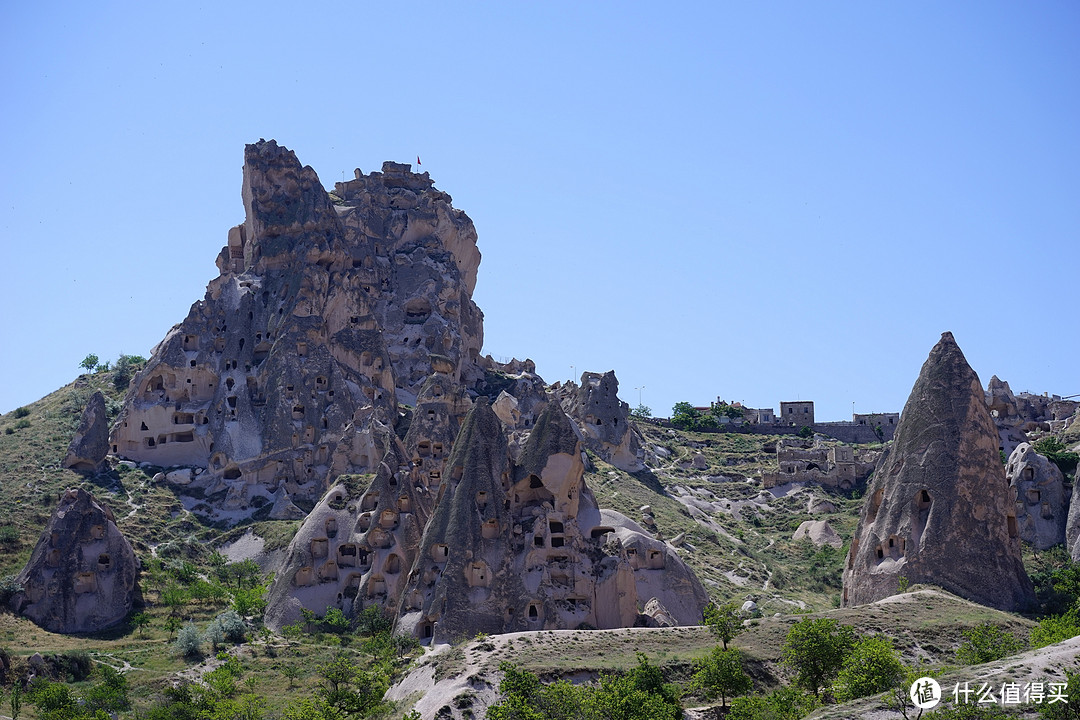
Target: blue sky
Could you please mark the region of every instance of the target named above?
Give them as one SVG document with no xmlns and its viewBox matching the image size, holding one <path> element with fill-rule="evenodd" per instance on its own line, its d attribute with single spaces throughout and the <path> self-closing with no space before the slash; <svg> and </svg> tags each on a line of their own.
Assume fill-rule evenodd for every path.
<svg viewBox="0 0 1080 720">
<path fill-rule="evenodd" d="M 113 360 L 120 352 L 145 355 L 203 294 L 228 229 L 243 219 L 240 191 L 243 144 L 273 137 L 315 168 L 325 185 L 388 160 L 416 160 L 475 222 L 483 255 L 475 298 L 485 314 L 485 353 L 532 358 L 549 383 L 588 370 L 617 370 L 624 399 L 664 414 L 680 399 L 703 404 L 716 397 L 777 409 L 781 400 L 813 399 L 820 419 L 847 419 L 852 411 L 900 411 L 924 359 L 942 331 L 950 329 L 985 384 L 994 373 L 1021 391 L 1079 394 L 1076 278 L 1080 214 L 1080 6 L 1074 2 L 840 3 L 340 3 L 309 9 L 270 2 L 184 7 L 178 3 L 7 3 L 0 11 L 0 153 L 0 278 L 3 288 L 0 412 L 30 402 L 73 379 L 88 351 Z"/>
</svg>

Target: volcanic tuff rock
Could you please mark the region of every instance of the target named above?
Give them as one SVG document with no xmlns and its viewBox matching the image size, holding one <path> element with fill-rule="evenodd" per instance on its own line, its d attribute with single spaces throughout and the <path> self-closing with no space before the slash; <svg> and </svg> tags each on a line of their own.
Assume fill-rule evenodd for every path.
<svg viewBox="0 0 1080 720">
<path fill-rule="evenodd" d="M 480 355 L 483 316 L 471 299 L 480 257 L 472 223 L 427 176 L 395 162 L 324 191 L 314 171 L 274 141 L 246 147 L 242 191 L 247 220 L 230 231 L 204 299 L 157 345 L 144 369 L 133 378 L 109 442 L 113 455 L 164 467 L 160 479 L 176 487 L 187 508 L 217 521 L 234 522 L 247 518 L 304 519 L 275 573 L 266 620 L 274 628 L 295 621 L 304 607 L 319 614 L 334 606 L 353 616 L 371 605 L 398 619 L 399 630 L 437 638 L 533 627 L 614 627 L 646 621 L 638 611 L 654 597 L 678 623 L 698 622 L 707 596 L 673 549 L 615 513 L 605 521 L 585 483 L 582 438 L 529 360 L 500 363 Z M 635 448 L 613 374 L 592 376 L 574 406 L 619 430 L 588 433 L 600 453 L 634 461 Z"/>
<path fill-rule="evenodd" d="M 65 492 L 17 581 L 25 588 L 12 599 L 13 608 L 47 630 L 62 633 L 95 632 L 120 622 L 130 611 L 133 603 L 138 562 L 129 543 L 116 526 L 112 512 L 84 490 L 72 489 Z"/>
<path fill-rule="evenodd" d="M 583 372 L 579 386 L 571 382 L 560 389 L 560 400 L 566 413 L 574 419 L 586 440 L 587 446 L 601 456 L 604 460 L 625 471 L 634 472 L 644 469 L 643 456 L 643 440 L 629 422 L 629 405 L 618 398 L 618 381 L 613 370 L 606 373 Z"/>
<path fill-rule="evenodd" d="M 1016 517 L 1021 540 L 1034 544 L 1036 549 L 1042 550 L 1064 542 L 1066 535 L 1066 521 L 1069 513 L 1068 502 L 1063 475 L 1056 465 L 1035 451 L 1029 443 L 1021 443 L 1010 455 L 1006 468 L 1006 476 L 1015 503 Z"/>
<path fill-rule="evenodd" d="M 327 195 L 311 167 L 302 167 L 293 153 L 270 140 L 246 146 L 243 173 L 244 223 L 232 229 L 217 261 L 221 275 L 209 284 L 206 295 L 155 349 L 145 368 L 133 379 L 110 441 L 114 455 L 164 466 L 204 468 L 185 491 L 212 499 L 206 503 L 188 502 L 190 508 L 220 520 L 288 513 L 290 504 L 309 511 L 338 473 L 375 472 L 382 459 L 374 428 L 396 424 L 398 396 L 411 403 L 437 364 L 456 381 L 475 382 L 484 375 L 477 363 L 482 342 L 482 315 L 471 299 L 479 258 L 473 224 L 425 174 L 410 173 L 410 166 L 386 162 L 382 170 L 336 185 L 335 196 Z"/>
<path fill-rule="evenodd" d="M 872 602 L 897 592 L 901 576 L 911 583 L 933 584 L 978 603 L 1006 610 L 1023 608 L 1035 601 L 1032 586 L 1022 565 L 1016 511 L 1005 479 L 998 449 L 998 437 L 979 382 L 950 333 L 946 331 L 925 362 L 903 411 L 891 451 L 881 460 L 867 494 L 843 575 L 843 605 L 848 606 Z"/>
<path fill-rule="evenodd" d="M 808 540 L 818 547 L 828 544 L 835 548 L 840 548 L 843 544 L 843 540 L 825 520 L 813 521 L 808 520 L 801 523 L 792 536 L 792 541 Z"/>
<path fill-rule="evenodd" d="M 62 466 L 82 472 L 93 473 L 101 469 L 109 449 L 109 428 L 104 397 L 100 390 L 93 392 L 82 414 L 79 425 L 69 447 Z"/>
</svg>

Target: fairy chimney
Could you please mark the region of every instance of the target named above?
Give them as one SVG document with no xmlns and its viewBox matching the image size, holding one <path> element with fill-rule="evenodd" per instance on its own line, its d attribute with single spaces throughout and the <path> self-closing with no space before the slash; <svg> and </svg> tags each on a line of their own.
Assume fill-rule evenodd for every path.
<svg viewBox="0 0 1080 720">
<path fill-rule="evenodd" d="M 904 409 L 892 448 L 879 464 L 867 495 L 843 575 L 843 606 L 870 603 L 896 593 L 901 582 L 933 584 L 977 603 L 1005 610 L 1022 609 L 1034 601 L 1032 585 L 1023 568 L 1015 509 L 999 454 L 997 432 L 986 405 L 980 382 L 951 335 L 946 331 L 925 362 Z"/>
</svg>

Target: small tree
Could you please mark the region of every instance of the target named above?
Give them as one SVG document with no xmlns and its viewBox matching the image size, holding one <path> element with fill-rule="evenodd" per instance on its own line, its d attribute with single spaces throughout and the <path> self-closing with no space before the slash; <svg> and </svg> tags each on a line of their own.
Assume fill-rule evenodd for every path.
<svg viewBox="0 0 1080 720">
<path fill-rule="evenodd" d="M 234 643 L 240 643 L 244 642 L 248 629 L 246 623 L 238 613 L 233 610 L 226 610 L 217 617 L 217 624 L 221 627 L 225 640 Z"/>
<path fill-rule="evenodd" d="M 905 669 L 889 638 L 878 635 L 861 638 L 856 642 L 851 652 L 844 660 L 834 686 L 837 699 L 845 701 L 878 693 L 889 689 L 899 682 L 905 675 Z"/>
<path fill-rule="evenodd" d="M 647 419 L 652 417 L 652 409 L 644 404 L 640 404 L 629 412 L 634 417 L 640 419 Z"/>
<path fill-rule="evenodd" d="M 814 433 L 813 429 L 809 426 L 804 425 L 800 429 L 797 434 L 799 438 L 800 437 L 806 439 L 813 437 Z"/>
<path fill-rule="evenodd" d="M 845 658 L 854 644 L 854 633 L 852 627 L 841 625 L 837 620 L 828 618 L 804 619 L 790 628 L 782 648 L 784 662 L 796 672 L 794 683 L 810 691 L 817 697 L 820 688 L 829 685 L 837 675 Z"/>
<path fill-rule="evenodd" d="M 742 623 L 742 618 L 739 610 L 733 602 L 718 606 L 711 602 L 704 608 L 704 624 L 710 628 L 722 641 L 724 650 L 728 650 L 728 643 L 744 630 Z"/>
<path fill-rule="evenodd" d="M 226 637 L 219 618 L 214 618 L 208 625 L 203 635 L 203 640 L 211 644 L 213 653 L 217 653 L 220 645 L 224 643 Z"/>
<path fill-rule="evenodd" d="M 1008 633 L 989 622 L 985 622 L 962 632 L 963 641 L 956 652 L 957 661 L 963 664 L 979 664 L 993 661 L 1018 653 L 1022 648 L 1021 642 Z"/>
<path fill-rule="evenodd" d="M 705 698 L 712 699 L 719 695 L 722 701 L 721 706 L 726 706 L 727 698 L 745 693 L 752 688 L 751 678 L 742 670 L 741 654 L 737 649 L 727 650 L 716 646 L 709 654 L 694 663 L 694 673 L 692 679 L 692 688 L 701 692 Z"/>
<path fill-rule="evenodd" d="M 130 619 L 132 625 L 138 629 L 140 637 L 142 637 L 144 628 L 150 624 L 151 618 L 149 614 L 145 612 L 140 612 L 132 615 Z"/>
<path fill-rule="evenodd" d="M 93 372 L 99 364 L 99 358 L 96 354 L 90 353 L 79 364 L 79 366 L 88 372 Z"/>
<path fill-rule="evenodd" d="M 21 711 L 22 703 L 22 690 L 19 682 L 13 682 L 10 698 L 10 708 L 12 720 L 18 720 Z"/>
</svg>

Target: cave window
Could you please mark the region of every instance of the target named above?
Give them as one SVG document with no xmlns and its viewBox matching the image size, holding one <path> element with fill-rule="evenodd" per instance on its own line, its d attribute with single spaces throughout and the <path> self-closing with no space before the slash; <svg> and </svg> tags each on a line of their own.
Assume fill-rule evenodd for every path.
<svg viewBox="0 0 1080 720">
<path fill-rule="evenodd" d="M 143 431 L 149 431 L 148 427 L 145 422 L 141 422 L 140 425 L 140 430 Z"/>
<path fill-rule="evenodd" d="M 308 346 L 306 342 L 298 342 L 297 347 L 297 355 L 300 357 L 306 357 L 307 355 Z"/>
<path fill-rule="evenodd" d="M 1025 481 L 1030 481 L 1034 480 L 1034 469 L 1031 467 L 1026 467 L 1023 472 L 1023 477 Z"/>
<path fill-rule="evenodd" d="M 927 490 L 924 489 L 919 491 L 917 498 L 917 506 L 920 511 L 929 509 L 931 504 L 931 496 Z"/>
<path fill-rule="evenodd" d="M 1010 538 L 1014 538 L 1018 537 L 1018 528 L 1016 518 L 1012 515 L 1007 516 L 1008 533 Z"/>
<path fill-rule="evenodd" d="M 529 480 L 529 489 L 538 489 L 543 487 L 543 483 L 539 477 L 535 475 L 530 475 Z"/>
<path fill-rule="evenodd" d="M 534 538 L 534 547 L 544 547 L 544 539 L 542 535 L 536 535 Z"/>
<path fill-rule="evenodd" d="M 111 557 L 107 554 L 100 554 L 98 560 L 98 571 L 108 571 L 111 567 Z"/>
<path fill-rule="evenodd" d="M 534 604 L 530 604 L 528 608 L 528 616 L 530 620 L 534 620 L 538 619 L 538 615 L 539 615 L 537 606 Z"/>
</svg>

